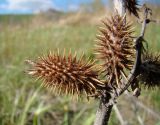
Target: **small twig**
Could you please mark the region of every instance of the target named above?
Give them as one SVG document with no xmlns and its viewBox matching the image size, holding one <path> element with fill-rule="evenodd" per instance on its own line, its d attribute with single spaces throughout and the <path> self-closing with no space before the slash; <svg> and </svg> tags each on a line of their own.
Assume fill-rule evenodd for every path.
<svg viewBox="0 0 160 125">
<path fill-rule="evenodd" d="M 140 125 L 144 125 L 144 122 L 140 116 L 136 113 L 138 121 L 139 121 Z"/>
<path fill-rule="evenodd" d="M 126 90 L 125 94 L 126 94 L 128 99 L 131 101 L 132 107 L 133 109 L 138 122 L 139 122 L 140 125 L 144 125 L 144 122 L 138 112 L 138 108 L 134 100 L 132 100 L 134 99 L 129 97 L 129 94 Z"/>
<path fill-rule="evenodd" d="M 160 114 L 157 113 L 143 104 L 143 103 L 137 100 L 135 100 L 137 99 L 128 93 L 126 93 L 128 97 L 128 98 L 132 99 L 133 102 L 138 106 L 142 108 L 148 112 L 150 114 L 159 120 L 160 120 Z"/>
<path fill-rule="evenodd" d="M 118 119 L 119 119 L 119 120 L 121 124 L 122 125 L 127 125 L 127 122 L 125 122 L 116 104 L 115 104 L 113 108 L 114 109 Z"/>
<path fill-rule="evenodd" d="M 147 111 L 148 113 L 152 115 L 159 120 L 160 120 L 160 114 L 158 114 L 154 111 L 146 106 L 142 103 L 138 101 L 136 101 L 136 104 L 140 107 Z"/>
<path fill-rule="evenodd" d="M 149 21 L 157 24 L 160 24 L 160 20 L 152 19 Z"/>
<path fill-rule="evenodd" d="M 147 23 L 151 22 L 149 21 L 148 18 L 149 13 L 151 16 L 151 10 L 147 7 L 145 5 L 144 15 L 144 19 L 141 32 L 141 37 L 144 37 L 145 32 Z"/>
</svg>

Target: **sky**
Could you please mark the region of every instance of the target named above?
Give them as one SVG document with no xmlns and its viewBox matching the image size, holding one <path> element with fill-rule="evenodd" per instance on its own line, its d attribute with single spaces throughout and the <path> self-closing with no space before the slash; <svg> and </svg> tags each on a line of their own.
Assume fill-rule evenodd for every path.
<svg viewBox="0 0 160 125">
<path fill-rule="evenodd" d="M 31 13 L 35 13 L 41 11 L 39 10 L 43 10 L 44 11 L 52 8 L 57 10 L 66 11 L 74 11 L 78 10 L 81 4 L 85 4 L 93 2 L 95 0 L 0 0 L 0 14 L 14 14 Z M 140 1 L 145 1 L 156 2 L 156 1 L 160 3 L 160 0 L 142 0 Z M 108 0 L 102 0 L 103 2 Z M 108 3 L 106 2 L 105 2 L 106 4 Z"/>
</svg>

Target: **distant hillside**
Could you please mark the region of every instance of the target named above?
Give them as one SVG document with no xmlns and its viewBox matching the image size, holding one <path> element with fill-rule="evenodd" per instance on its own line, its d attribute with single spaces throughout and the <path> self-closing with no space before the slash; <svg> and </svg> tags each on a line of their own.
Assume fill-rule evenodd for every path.
<svg viewBox="0 0 160 125">
<path fill-rule="evenodd" d="M 36 17 L 36 19 L 40 19 L 38 18 L 37 17 L 41 17 L 42 20 L 42 18 L 46 20 L 54 21 L 58 20 L 65 15 L 66 15 L 66 14 L 60 11 L 54 10 L 55 9 L 50 9 L 46 11 L 42 11 L 38 13 L 34 14 L 14 14 L 0 15 L 0 24 L 14 24 L 12 25 L 20 24 L 28 22 L 31 22 Z"/>
<path fill-rule="evenodd" d="M 45 19 L 46 18 L 50 20 L 55 20 L 53 21 L 58 20 L 63 16 L 67 14 L 65 13 L 64 12 L 53 9 L 49 9 L 46 11 L 42 11 L 38 13 L 38 15 L 42 15 Z"/>
<path fill-rule="evenodd" d="M 26 22 L 30 21 L 33 17 L 34 15 L 29 14 L 23 15 L 14 15 L 16 14 L 12 15 L 11 14 L 7 15 L 0 15 L 0 24 L 4 23 L 2 24 L 6 23 L 4 24 L 17 24 L 22 22 Z"/>
<path fill-rule="evenodd" d="M 160 0 L 142 0 L 145 2 L 153 4 L 160 4 Z"/>
</svg>

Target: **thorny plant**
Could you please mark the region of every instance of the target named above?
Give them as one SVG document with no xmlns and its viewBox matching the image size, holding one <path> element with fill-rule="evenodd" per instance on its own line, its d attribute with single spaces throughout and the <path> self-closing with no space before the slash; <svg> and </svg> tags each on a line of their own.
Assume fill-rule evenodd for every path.
<svg viewBox="0 0 160 125">
<path fill-rule="evenodd" d="M 142 25 L 142 30 L 140 36 L 136 37 L 133 36 L 134 28 L 132 23 L 127 21 L 126 16 L 126 11 L 122 14 L 119 13 L 119 10 L 116 10 L 114 15 L 109 19 L 108 18 L 102 21 L 103 25 L 100 29 L 100 35 L 97 35 L 95 51 L 98 60 L 102 62 L 101 68 L 97 70 L 95 62 L 89 61 L 84 61 L 83 55 L 80 59 L 77 59 L 76 54 L 73 57 L 70 51 L 67 57 L 65 53 L 61 55 L 59 51 L 55 53 L 50 53 L 45 57 L 41 57 L 37 60 L 35 62 L 30 60 L 26 61 L 32 66 L 27 72 L 28 74 L 36 77 L 44 81 L 43 85 L 51 89 L 55 92 L 62 94 L 67 94 L 81 96 L 84 92 L 87 98 L 94 97 L 99 98 L 100 102 L 100 105 L 97 111 L 96 117 L 94 125 L 104 125 L 108 124 L 113 105 L 116 103 L 117 98 L 123 94 L 127 90 L 131 87 L 132 92 L 133 91 L 134 95 L 138 97 L 140 94 L 140 90 L 143 86 L 146 88 L 151 88 L 160 87 L 160 56 L 150 52 L 144 45 L 148 43 L 146 41 L 144 38 L 146 27 L 151 21 L 149 17 L 151 14 L 151 10 L 145 6 L 143 6 L 144 14 Z M 132 14 L 139 18 L 139 14 L 140 7 L 137 6 L 138 2 L 135 0 L 123 0 L 123 9 L 128 10 L 130 14 Z M 99 78 L 100 74 L 104 74 L 105 81 Z"/>
</svg>

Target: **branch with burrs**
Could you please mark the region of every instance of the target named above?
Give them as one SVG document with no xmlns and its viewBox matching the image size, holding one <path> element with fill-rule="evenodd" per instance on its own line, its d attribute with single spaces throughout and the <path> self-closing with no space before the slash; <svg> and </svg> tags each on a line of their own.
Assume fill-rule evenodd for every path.
<svg viewBox="0 0 160 125">
<path fill-rule="evenodd" d="M 131 87 L 134 94 L 137 98 L 140 94 L 140 89 L 139 81 L 143 85 L 148 88 L 160 87 L 160 60 L 159 55 L 151 54 L 145 49 L 143 44 L 145 41 L 144 36 L 146 29 L 148 23 L 153 22 L 149 18 L 151 14 L 151 10 L 144 5 L 144 16 L 143 18 L 141 32 L 139 36 L 135 38 L 133 35 L 134 30 L 132 29 L 133 24 L 127 21 L 126 16 L 126 9 L 131 13 L 137 17 L 139 17 L 138 13 L 137 0 L 116 0 L 116 6 L 118 2 L 126 2 L 121 4 L 120 9 L 117 9 L 116 13 L 109 19 L 102 20 L 103 26 L 100 30 L 100 34 L 97 37 L 96 46 L 95 50 L 97 57 L 101 64 L 101 69 L 96 67 L 100 67 L 95 64 L 96 63 L 89 60 L 84 60 L 83 55 L 79 60 L 75 53 L 74 57 L 70 51 L 68 55 L 64 52 L 62 55 L 59 51 L 56 53 L 50 53 L 46 56 L 38 58 L 36 61 L 26 61 L 32 66 L 27 72 L 28 74 L 37 78 L 43 81 L 43 86 L 49 88 L 54 92 L 61 94 L 69 95 L 78 97 L 82 97 L 81 95 L 85 94 L 87 99 L 94 97 L 100 99 L 100 104 L 96 114 L 94 125 L 107 125 L 111 114 L 113 105 L 116 103 L 118 97 L 120 96 Z M 104 76 L 103 81 L 99 76 Z M 129 72 L 128 76 L 126 71 L 130 71 Z"/>
<path fill-rule="evenodd" d="M 104 95 L 100 98 L 102 98 L 100 104 L 99 108 L 97 112 L 95 123 L 94 125 L 104 125 L 108 124 L 109 118 L 111 111 L 110 111 L 115 103 L 116 103 L 117 98 L 120 96 L 131 86 L 133 91 L 134 91 L 138 92 L 133 94 L 139 96 L 140 94 L 139 86 L 137 82 L 137 77 L 141 74 L 142 68 L 144 63 L 142 63 L 142 58 L 143 48 L 144 36 L 147 25 L 148 23 L 149 25 L 149 20 L 148 16 L 150 15 L 151 10 L 149 8 L 145 7 L 144 12 L 144 19 L 142 25 L 141 32 L 140 36 L 136 37 L 134 41 L 135 41 L 136 55 L 135 62 L 133 68 L 127 78 L 126 77 L 125 75 L 121 75 L 124 76 L 123 81 L 122 79 L 123 85 L 122 83 L 121 88 L 116 88 L 114 92 L 113 90 L 113 93 L 110 93 L 111 95 L 109 99 L 108 98 L 106 99 L 108 96 Z"/>
</svg>

